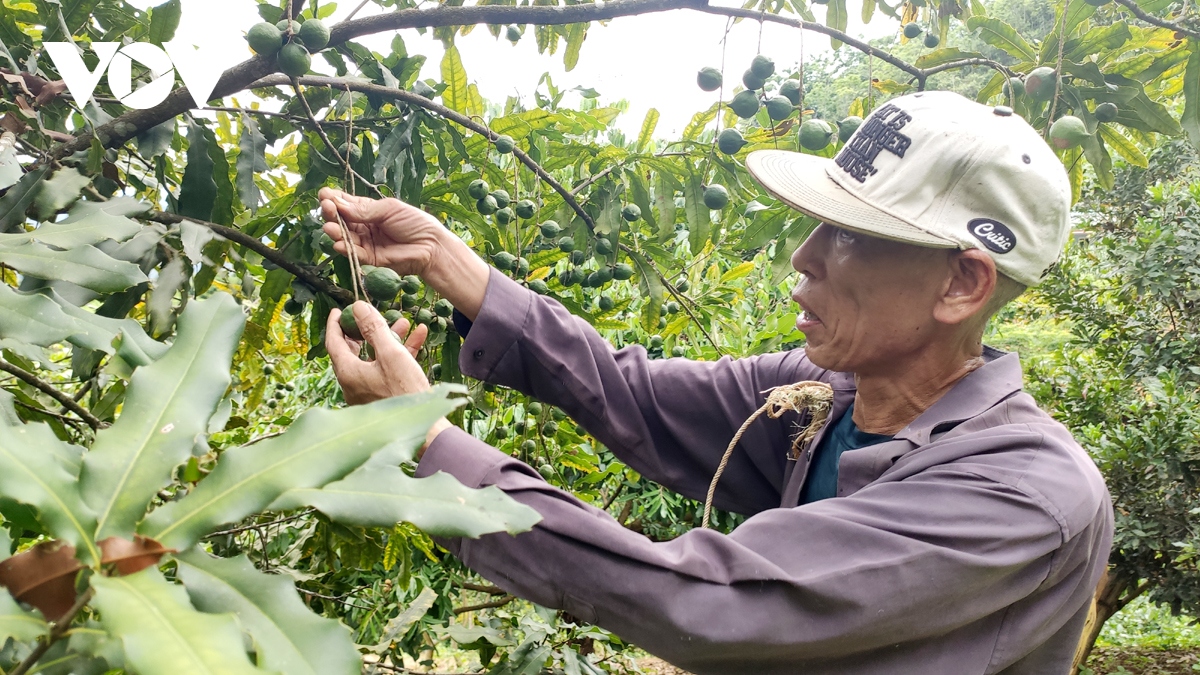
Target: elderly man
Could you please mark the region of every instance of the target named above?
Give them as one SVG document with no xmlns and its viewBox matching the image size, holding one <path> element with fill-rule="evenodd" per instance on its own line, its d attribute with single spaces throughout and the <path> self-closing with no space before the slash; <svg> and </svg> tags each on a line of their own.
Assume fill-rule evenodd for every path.
<svg viewBox="0 0 1200 675">
<path fill-rule="evenodd" d="M 1062 164 L 1034 130 L 1006 107 L 989 108 L 944 91 L 898 97 L 874 112 L 833 160 L 775 150 L 751 153 L 746 167 L 770 194 L 823 222 L 793 255 L 804 350 L 712 362 L 649 359 L 640 345 L 615 350 L 586 323 L 489 267 L 428 214 L 394 200 L 374 201 L 323 190 L 321 207 L 328 222 L 340 209 L 365 261 L 420 275 L 455 305 L 465 337 L 460 359 L 463 372 L 558 405 L 638 472 L 692 498 L 703 499 L 728 442 L 774 387 L 811 379 L 832 385 L 832 409 L 814 441 L 801 454 L 792 451 L 798 416 L 761 417 L 748 427 L 720 482 L 715 505 L 750 516 L 728 536 L 701 528 L 659 544 L 624 528 L 610 516 L 545 483 L 535 471 L 442 420 L 431 429 L 417 474 L 447 471 L 469 486 L 495 485 L 544 516 L 531 533 L 446 542 L 466 564 L 507 591 L 593 622 L 696 674 L 777 673 L 1066 674 L 1112 542 L 1112 508 L 1102 477 L 1072 436 L 1023 393 L 1019 357 L 980 344 L 986 322 L 996 310 L 1045 275 L 1068 236 L 1069 186 Z M 424 337 L 419 328 L 402 348 L 375 311 L 360 303 L 354 314 L 376 351 L 376 361 L 360 361 L 331 316 L 326 342 L 349 403 L 421 390 L 429 386 L 410 354 Z"/>
</svg>

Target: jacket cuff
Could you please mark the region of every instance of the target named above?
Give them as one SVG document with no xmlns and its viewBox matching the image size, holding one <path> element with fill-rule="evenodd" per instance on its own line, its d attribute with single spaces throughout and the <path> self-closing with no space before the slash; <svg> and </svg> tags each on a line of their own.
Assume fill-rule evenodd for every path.
<svg viewBox="0 0 1200 675">
<path fill-rule="evenodd" d="M 426 477 L 440 471 L 450 474 L 467 487 L 476 488 L 485 486 L 485 480 L 497 465 L 511 458 L 458 427 L 452 426 L 439 433 L 426 449 L 415 471 L 416 477 Z"/>
<path fill-rule="evenodd" d="M 490 380 L 506 355 L 516 348 L 516 343 L 521 336 L 536 293 L 520 285 L 495 268 L 491 268 L 488 283 L 480 310 L 462 344 L 459 359 L 460 372 L 479 380 Z"/>
</svg>

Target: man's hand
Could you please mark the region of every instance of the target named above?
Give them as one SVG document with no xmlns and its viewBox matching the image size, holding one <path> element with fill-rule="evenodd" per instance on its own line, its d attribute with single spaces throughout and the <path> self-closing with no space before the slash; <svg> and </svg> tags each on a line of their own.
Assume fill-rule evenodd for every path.
<svg viewBox="0 0 1200 675">
<path fill-rule="evenodd" d="M 431 388 L 415 357 L 428 335 L 427 326 L 419 325 L 409 334 L 409 320 L 401 318 L 389 328 L 380 313 L 366 302 L 357 301 L 348 310 L 353 312 L 364 341 L 372 346 L 376 358 L 372 361 L 363 361 L 359 357 L 361 342 L 350 338 L 343 333 L 339 322 L 341 310 L 331 310 L 326 329 L 326 345 L 336 377 L 343 390 L 344 398 L 349 405 L 363 404 L 389 397 L 426 391 Z M 418 460 L 431 441 L 450 424 L 444 417 L 433 424 L 417 454 Z"/>
<path fill-rule="evenodd" d="M 356 196 L 327 187 L 319 191 L 322 216 L 325 221 L 323 229 L 334 241 L 334 251 L 347 256 L 349 244 L 354 246 L 359 260 L 363 263 L 390 268 L 400 274 L 416 274 L 469 319 L 474 320 L 482 304 L 489 278 L 489 266 L 460 239 L 444 227 L 436 218 L 420 209 L 393 198 L 378 200 Z M 351 241 L 345 242 L 337 217 L 340 212 Z"/>
<path fill-rule="evenodd" d="M 441 252 L 444 227 L 431 215 L 398 199 L 390 198 L 378 200 L 353 195 L 325 186 L 318 194 L 325 223 L 323 229 L 334 241 L 334 251 L 347 256 L 348 247 L 336 218 L 339 211 L 346 225 L 360 261 L 366 264 L 391 268 L 401 274 L 425 275 Z"/>
<path fill-rule="evenodd" d="M 346 402 L 352 406 L 394 396 L 426 391 L 431 388 L 415 357 L 427 337 L 428 328 L 420 324 L 409 335 L 409 321 L 401 317 L 390 329 L 378 311 L 364 301 L 358 301 L 346 311 L 353 311 L 357 324 L 365 342 L 371 345 L 375 354 L 373 362 L 359 359 L 361 342 L 350 338 L 343 333 L 339 322 L 341 311 L 335 309 L 330 312 L 326 330 L 326 345 L 337 379 L 343 390 Z M 407 340 L 400 341 L 408 333 Z"/>
</svg>

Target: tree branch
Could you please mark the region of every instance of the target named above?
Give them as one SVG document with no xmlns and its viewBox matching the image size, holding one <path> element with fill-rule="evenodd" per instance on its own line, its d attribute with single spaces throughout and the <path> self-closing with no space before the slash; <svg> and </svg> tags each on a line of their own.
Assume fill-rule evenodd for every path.
<svg viewBox="0 0 1200 675">
<path fill-rule="evenodd" d="M 1116 0 L 1117 4 L 1121 5 L 1127 9 L 1137 17 L 1143 21 L 1159 27 L 1174 31 L 1189 37 L 1195 40 L 1200 40 L 1200 32 L 1185 27 L 1177 23 L 1165 20 L 1155 16 L 1147 12 L 1140 7 L 1132 0 Z"/>
<path fill-rule="evenodd" d="M 981 65 L 990 67 L 1005 75 L 1007 77 L 1011 77 L 1015 74 L 1009 68 L 998 62 L 987 58 L 974 57 L 950 62 L 925 69 L 922 69 L 923 75 L 918 79 L 923 90 L 925 81 L 928 77 L 941 72 L 964 67 Z"/>
<path fill-rule="evenodd" d="M 98 430 L 106 426 L 105 424 L 72 398 L 36 376 L 4 360 L 0 360 L 0 371 L 7 372 L 53 398 L 65 408 L 74 413 L 95 430 Z"/>
<path fill-rule="evenodd" d="M 704 13 L 776 23 L 827 35 L 853 47 L 867 54 L 878 58 L 917 78 L 922 78 L 924 71 L 887 52 L 874 47 L 839 30 L 820 24 L 776 15 L 753 10 L 712 6 L 706 4 L 700 7 L 690 7 Z"/>
<path fill-rule="evenodd" d="M 482 135 L 493 143 L 497 135 L 487 127 L 462 114 L 414 93 L 371 83 L 346 79 L 320 76 L 305 76 L 298 79 L 300 84 L 324 86 L 331 86 L 342 89 L 348 88 L 355 91 L 393 98 L 430 111 L 461 126 Z M 590 229 L 594 229 L 594 222 L 571 193 L 522 150 L 516 147 L 512 154 L 563 198 L 566 203 L 577 213 Z M 265 77 L 251 84 L 249 88 L 289 85 L 292 81 L 282 74 Z"/>
<path fill-rule="evenodd" d="M 292 78 L 291 84 L 302 104 L 308 119 L 326 146 L 343 166 L 347 174 L 355 177 L 368 186 L 377 199 L 383 199 L 383 195 L 375 184 L 369 181 L 358 173 L 349 163 L 348 157 L 343 157 L 325 132 L 321 124 L 316 118 L 297 80 Z M 347 155 L 349 155 L 349 146 L 352 140 L 347 137 Z"/>
<path fill-rule="evenodd" d="M 242 245 L 289 272 L 316 290 L 324 293 L 346 304 L 353 302 L 353 296 L 351 292 L 338 286 L 309 268 L 289 259 L 279 250 L 271 247 L 262 241 L 234 228 L 198 219 L 160 211 L 151 210 L 141 218 L 166 224 L 176 224 L 185 220 L 205 226 L 221 236 Z"/>
</svg>

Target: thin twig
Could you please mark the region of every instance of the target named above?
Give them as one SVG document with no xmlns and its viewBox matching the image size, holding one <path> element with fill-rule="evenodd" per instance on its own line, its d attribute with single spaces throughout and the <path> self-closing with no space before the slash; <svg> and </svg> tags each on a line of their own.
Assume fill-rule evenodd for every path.
<svg viewBox="0 0 1200 675">
<path fill-rule="evenodd" d="M 306 98 L 301 89 L 297 78 L 291 78 L 291 84 L 301 102 L 309 120 L 326 146 L 343 166 L 346 172 L 365 183 L 377 198 L 381 199 L 385 196 L 379 191 L 378 187 L 357 173 L 351 166 L 347 158 L 343 156 L 333 144 L 316 118 Z M 349 155 L 349 149 L 346 154 Z"/>
<path fill-rule="evenodd" d="M 478 584 L 474 583 L 466 582 L 461 584 L 461 587 L 465 589 L 485 593 L 491 595 L 507 595 L 507 593 L 498 587 L 493 585 Z"/>
<path fill-rule="evenodd" d="M 7 675 L 25 675 L 49 649 L 55 643 L 64 636 L 73 620 L 92 598 L 94 594 L 94 589 L 90 587 L 78 597 L 75 603 L 62 618 L 55 622 L 46 640 L 40 642 L 26 658 Z"/>
<path fill-rule="evenodd" d="M 215 532 L 207 535 L 202 538 L 209 539 L 226 535 L 235 534 L 261 527 L 272 526 L 300 519 L 313 513 L 314 509 L 307 509 L 304 511 L 294 515 L 265 523 L 252 524 Z"/>
<path fill-rule="evenodd" d="M 457 615 L 479 610 L 497 608 L 508 604 L 517 599 L 513 595 L 506 595 L 496 600 L 478 604 L 454 608 L 452 612 Z"/>
<path fill-rule="evenodd" d="M 1156 17 L 1139 7 L 1134 0 L 1116 0 L 1116 2 L 1126 8 L 1141 20 L 1156 26 L 1177 32 L 1195 40 L 1200 40 L 1200 32 L 1185 27 L 1177 23 Z"/>
<path fill-rule="evenodd" d="M 42 380 L 35 375 L 6 361 L 0 359 L 0 371 L 7 372 L 53 398 L 66 409 L 74 413 L 95 430 L 108 426 L 73 399 L 50 384 Z"/>
</svg>

